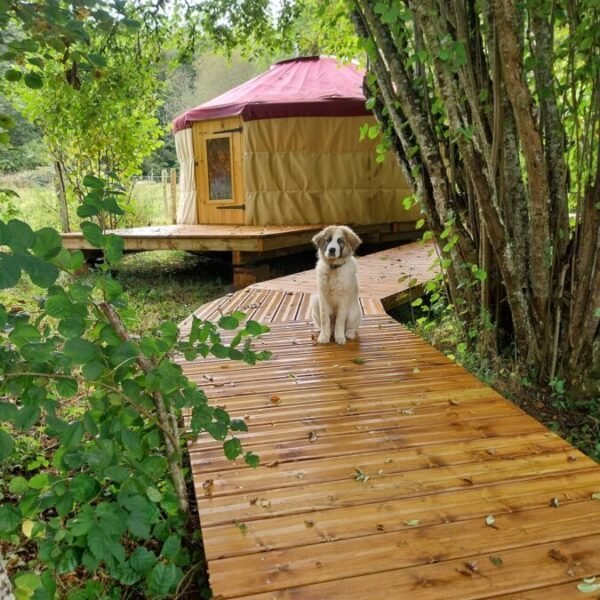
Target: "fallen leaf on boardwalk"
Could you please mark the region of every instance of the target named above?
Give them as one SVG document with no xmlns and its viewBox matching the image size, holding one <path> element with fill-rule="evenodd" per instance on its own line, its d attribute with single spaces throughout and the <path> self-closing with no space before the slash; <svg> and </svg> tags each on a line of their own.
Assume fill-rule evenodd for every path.
<svg viewBox="0 0 600 600">
<path fill-rule="evenodd" d="M 567 461 L 570 462 L 575 462 L 577 459 L 577 457 L 571 455 L 567 457 Z"/>
<path fill-rule="evenodd" d="M 305 475 L 304 472 L 299 472 L 295 474 L 295 477 L 298 479 L 303 479 Z"/>
<path fill-rule="evenodd" d="M 577 569 L 581 566 L 581 562 L 577 561 L 579 562 L 570 563 L 566 573 L 570 577 L 575 577 Z"/>
<path fill-rule="evenodd" d="M 377 524 L 376 529 L 379 531 L 384 531 L 384 529 L 385 529 L 383 524 Z"/>
<path fill-rule="evenodd" d="M 352 362 L 356 364 L 361 365 L 365 363 L 365 359 L 363 358 L 358 357 L 353 359 L 352 358 Z"/>
<path fill-rule="evenodd" d="M 415 374 L 416 374 L 420 373 L 420 369 L 418 367 L 414 367 L 412 372 Z"/>
<path fill-rule="evenodd" d="M 558 508 L 560 504 L 560 502 L 558 498 L 555 497 L 550 500 L 550 506 L 556 508 Z"/>
<path fill-rule="evenodd" d="M 502 558 L 498 555 L 491 555 L 489 558 L 490 561 L 494 566 L 499 567 L 503 566 L 503 562 Z"/>
<path fill-rule="evenodd" d="M 275 404 L 279 403 L 281 399 L 280 396 L 276 395 L 272 395 L 270 399 L 271 403 Z"/>
<path fill-rule="evenodd" d="M 495 517 L 492 515 L 488 515 L 485 520 L 486 525 L 490 527 L 495 527 Z"/>
<path fill-rule="evenodd" d="M 413 415 L 414 413 L 414 409 L 408 408 L 404 409 L 401 409 L 400 412 L 403 415 Z"/>
<path fill-rule="evenodd" d="M 494 455 L 497 453 L 496 449 L 492 448 L 488 449 L 486 451 L 488 454 L 493 456 Z"/>
<path fill-rule="evenodd" d="M 393 461 L 393 459 L 391 458 L 387 458 L 384 460 L 384 464 L 392 463 Z"/>
<path fill-rule="evenodd" d="M 263 498 L 264 499 L 260 499 L 260 506 L 267 509 L 271 507 L 271 501 L 268 500 Z"/>
<path fill-rule="evenodd" d="M 317 568 L 321 568 L 322 567 L 322 563 L 320 561 L 316 561 L 315 564 L 315 565 Z"/>
<path fill-rule="evenodd" d="M 310 433 L 309 431 L 308 438 L 309 442 L 313 443 L 314 442 L 318 439 L 318 435 L 316 432 L 312 431 Z"/>
<path fill-rule="evenodd" d="M 417 526 L 421 523 L 420 522 L 418 519 L 414 519 L 412 520 L 404 521 L 404 524 L 408 526 Z"/>
<path fill-rule="evenodd" d="M 288 373 L 290 374 L 287 375 L 289 378 L 296 379 L 296 375 L 292 373 Z"/>
<path fill-rule="evenodd" d="M 596 492 L 591 495 L 591 499 L 596 500 L 600 500 L 600 492 Z"/>
<path fill-rule="evenodd" d="M 238 528 L 240 532 L 244 535 L 246 535 L 248 527 L 243 523 L 237 523 L 236 521 L 235 526 L 237 528 Z"/>
<path fill-rule="evenodd" d="M 313 520 L 304 520 L 304 523 L 307 528 L 311 528 L 314 527 L 315 523 Z"/>
<path fill-rule="evenodd" d="M 566 562 L 567 558 L 564 556 L 560 550 L 553 548 L 548 552 L 548 556 L 554 560 L 561 562 Z"/>
<path fill-rule="evenodd" d="M 474 485 L 472 477 L 468 476 L 464 476 L 466 477 L 461 477 L 461 479 L 470 485 Z"/>
<path fill-rule="evenodd" d="M 456 406 L 460 405 L 460 403 L 459 401 L 454 399 L 450 399 L 449 402 L 450 405 Z"/>
<path fill-rule="evenodd" d="M 212 494 L 212 490 L 214 482 L 213 479 L 207 479 L 202 483 L 202 487 L 205 491 L 205 495 L 209 496 Z"/>
<path fill-rule="evenodd" d="M 469 570 L 470 571 L 474 573 L 479 573 L 479 571 L 477 561 L 467 561 L 469 562 L 465 562 L 465 565 Z"/>
<path fill-rule="evenodd" d="M 366 483 L 370 478 L 370 476 L 366 474 L 361 470 L 355 468 L 355 473 L 354 478 L 356 481 L 360 481 L 364 483 Z"/>
<path fill-rule="evenodd" d="M 600 590 L 600 583 L 595 583 L 596 577 L 590 577 L 592 578 L 587 578 L 582 581 L 577 587 L 578 590 L 584 593 L 592 593 L 596 592 Z"/>
<path fill-rule="evenodd" d="M 251 499 L 250 499 L 249 503 L 251 504 L 249 505 L 256 505 L 256 504 L 258 500 L 258 498 L 256 497 Z"/>
<path fill-rule="evenodd" d="M 223 364 L 218 367 L 222 369 L 227 369 L 231 367 L 227 364 Z"/>
<path fill-rule="evenodd" d="M 274 460 L 270 462 L 265 464 L 264 466 L 268 468 L 272 468 L 277 466 L 279 464 L 278 460 Z"/>
</svg>

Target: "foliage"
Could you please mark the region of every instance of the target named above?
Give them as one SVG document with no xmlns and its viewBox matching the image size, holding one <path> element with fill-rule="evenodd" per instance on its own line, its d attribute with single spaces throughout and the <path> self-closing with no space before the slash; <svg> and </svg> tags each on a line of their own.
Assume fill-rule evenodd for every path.
<svg viewBox="0 0 600 600">
<path fill-rule="evenodd" d="M 46 63 L 43 72 L 45 85 L 43 94 L 24 86 L 13 88 L 12 98 L 30 120 L 39 125 L 53 160 L 60 163 L 66 176 L 69 191 L 81 200 L 86 192 L 82 182 L 84 172 L 103 177 L 110 173 L 118 172 L 125 178 L 140 172 L 143 159 L 159 146 L 163 131 L 156 117 L 160 84 L 155 72 L 153 48 L 146 48 L 144 55 L 135 52 L 138 42 L 133 36 L 126 36 L 115 50 L 102 56 L 103 66 L 96 66 L 93 78 L 81 82 L 76 88 L 65 79 L 63 66 L 59 63 Z"/>
<path fill-rule="evenodd" d="M 472 1 L 456 4 L 429 2 L 369 3 L 358 0 L 353 5 L 353 18 L 370 60 L 367 81 L 372 96 L 368 103 L 375 111 L 390 147 L 395 151 L 423 205 L 428 224 L 445 259 L 446 283 L 451 301 L 466 330 L 479 329 L 478 349 L 487 355 L 518 353 L 519 360 L 530 368 L 542 384 L 559 376 L 591 395 L 599 358 L 598 319 L 593 311 L 600 302 L 600 271 L 593 257 L 598 255 L 600 216 L 597 203 L 600 181 L 597 145 L 588 136 L 599 128 L 600 100 L 597 93 L 600 69 L 597 30 L 588 25 L 599 17 L 593 3 L 548 3 L 532 1 L 518 5 L 503 3 L 482 6 Z M 569 206 L 576 210 L 573 228 L 569 226 Z M 564 143 L 568 136 L 574 137 L 574 144 Z"/>
<path fill-rule="evenodd" d="M 257 465 L 257 456 L 243 450 L 235 432 L 247 429 L 243 420 L 233 419 L 222 409 L 209 407 L 205 394 L 183 375 L 179 361 L 211 356 L 253 363 L 269 355 L 252 351 L 251 340 L 268 329 L 238 313 L 222 317 L 218 324 L 193 319 L 189 336 L 181 340 L 175 323 L 166 321 L 154 332 L 132 337 L 127 326 L 136 321 L 119 283 L 110 275 L 123 255 L 123 239 L 103 232 L 96 222 L 106 212 L 120 213 L 114 190 L 102 180 L 89 176 L 84 180 L 89 191 L 77 212 L 85 220 L 80 227 L 89 243 L 103 251 L 105 262 L 94 285 L 68 275 L 81 266 L 82 253 L 63 250 L 59 234 L 47 227 L 34 232 L 22 221 L 0 222 L 0 245 L 9 249 L 0 253 L 0 288 L 15 286 L 24 272 L 41 290 L 37 311 L 10 311 L 0 304 L 0 421 L 0 460 L 12 457 L 15 437 L 39 427 L 56 443 L 49 469 L 16 475 L 9 483 L 7 496 L 12 500 L 0 507 L 0 535 L 16 545 L 23 539 L 37 545 L 44 572 L 21 574 L 15 579 L 16 586 L 29 584 L 38 598 L 53 597 L 57 581 L 77 569 L 101 579 L 112 591 L 119 587 L 142 589 L 145 597 L 163 597 L 174 592 L 191 560 L 184 544 L 188 511 L 182 456 L 184 437 L 180 433 L 182 410 L 190 411 L 190 435 L 205 432 L 223 443 L 225 455 L 232 460 L 242 456 L 249 465 Z M 93 580 L 83 597 L 95 597 Z"/>
</svg>

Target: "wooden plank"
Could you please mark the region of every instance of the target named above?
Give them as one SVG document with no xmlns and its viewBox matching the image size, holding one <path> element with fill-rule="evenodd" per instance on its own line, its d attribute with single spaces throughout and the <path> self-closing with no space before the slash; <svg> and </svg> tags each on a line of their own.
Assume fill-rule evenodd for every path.
<svg viewBox="0 0 600 600">
<path fill-rule="evenodd" d="M 348 467 L 351 461 L 354 469 L 361 469 L 364 473 L 380 475 L 380 471 L 387 474 L 404 473 L 415 470 L 462 465 L 466 473 L 471 463 L 490 462 L 498 460 L 512 460 L 520 457 L 559 452 L 565 455 L 565 460 L 577 460 L 578 453 L 565 446 L 564 441 L 557 438 L 547 438 L 542 431 L 496 438 L 493 443 L 488 439 L 476 439 L 458 443 L 443 443 L 422 448 L 400 448 L 392 453 L 374 447 L 371 452 L 301 461 L 262 461 L 259 474 L 236 463 L 227 463 L 204 467 L 197 475 L 197 480 L 203 483 L 209 478 L 212 482 L 210 493 L 214 496 L 240 492 L 251 493 L 270 488 L 277 489 L 296 486 L 299 478 L 303 484 L 343 480 L 356 473 Z M 194 447 L 190 452 L 190 461 L 193 468 L 197 465 L 198 450 Z"/>
<path fill-rule="evenodd" d="M 336 481 L 334 486 L 328 481 L 309 484 L 299 481 L 293 489 L 287 488 L 262 490 L 257 496 L 249 495 L 245 489 L 226 497 L 204 496 L 199 499 L 204 527 L 241 520 L 246 523 L 253 520 L 290 515 L 299 515 L 316 510 L 326 510 L 348 507 L 356 507 L 376 502 L 381 504 L 405 498 L 414 498 L 416 504 L 421 497 L 461 490 L 472 490 L 479 493 L 482 497 L 496 486 L 505 486 L 515 482 L 530 481 L 533 487 L 540 480 L 556 475 L 564 476 L 581 471 L 589 471 L 591 465 L 584 460 L 569 464 L 562 453 L 514 459 L 510 461 L 495 461 L 456 467 L 442 467 L 396 474 L 369 473 L 370 477 L 366 482 L 355 481 L 356 467 L 354 462 L 349 462 L 346 479 Z"/>
<path fill-rule="evenodd" d="M 578 578 L 593 575 L 600 570 L 600 554 L 597 550 L 598 534 L 507 551 L 503 553 L 504 568 L 497 568 L 489 561 L 480 560 L 478 555 L 437 563 L 354 577 L 342 578 L 332 581 L 256 594 L 243 594 L 249 600 L 281 600 L 302 598 L 302 600 L 322 600 L 326 598 L 351 598 L 355 600 L 388 600 L 392 598 L 418 598 L 422 600 L 446 599 L 467 600 L 497 596 L 501 593 L 511 593 L 521 589 L 534 588 L 546 583 L 560 583 L 575 579 L 567 574 L 570 565 L 577 565 Z M 469 573 L 473 561 L 477 561 L 477 573 Z M 552 554 L 564 556 L 564 562 L 553 559 Z"/>
<path fill-rule="evenodd" d="M 251 592 L 266 592 L 381 572 L 383 580 L 387 571 L 463 558 L 465 562 L 473 561 L 477 563 L 477 572 L 465 567 L 465 577 L 485 577 L 488 572 L 511 567 L 509 551 L 530 546 L 532 538 L 536 540 L 536 545 L 600 534 L 600 503 L 587 502 L 568 505 L 560 509 L 546 508 L 536 511 L 534 520 L 531 510 L 499 516 L 496 529 L 489 528 L 479 519 L 421 527 L 413 527 L 397 532 L 385 532 L 385 520 L 382 524 L 383 532 L 358 539 L 339 540 L 279 550 L 272 550 L 261 554 L 260 560 L 244 555 L 213 561 L 211 565 L 211 583 L 217 589 L 227 589 L 230 596 L 244 596 Z M 585 572 L 580 566 L 573 565 L 573 578 Z M 490 557 L 502 560 L 502 566 L 495 566 Z M 569 561 L 565 557 L 565 572 L 569 567 Z M 581 518 L 584 511 L 588 513 L 588 519 Z M 232 573 L 236 573 L 234 581 L 230 581 Z"/>
<path fill-rule="evenodd" d="M 373 503 L 322 510 L 311 510 L 309 506 L 304 513 L 279 516 L 270 516 L 265 509 L 265 518 L 245 521 L 240 518 L 226 524 L 207 527 L 203 524 L 205 552 L 208 560 L 245 554 L 259 554 L 263 552 L 312 544 L 330 543 L 335 540 L 360 539 L 371 535 L 370 543 L 375 544 L 382 531 L 389 532 L 412 531 L 416 520 L 420 529 L 432 525 L 478 519 L 483 527 L 487 516 L 493 515 L 497 524 L 503 516 L 530 510 L 530 523 L 534 523 L 536 511 L 549 507 L 551 498 L 558 498 L 561 507 L 588 501 L 599 483 L 598 469 L 593 467 L 567 476 L 559 474 L 538 479 L 513 482 L 491 486 L 487 489 L 466 489 L 413 497 L 398 498 L 384 503 Z M 236 526 L 240 522 L 245 525 L 243 532 Z M 203 498 L 199 493 L 199 500 L 203 503 Z"/>
</svg>

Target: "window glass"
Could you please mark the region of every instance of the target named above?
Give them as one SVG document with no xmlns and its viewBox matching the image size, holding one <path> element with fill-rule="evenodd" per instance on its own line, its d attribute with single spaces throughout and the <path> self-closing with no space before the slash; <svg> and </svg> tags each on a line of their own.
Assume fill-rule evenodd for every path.
<svg viewBox="0 0 600 600">
<path fill-rule="evenodd" d="M 231 160 L 231 141 L 229 137 L 223 137 L 221 138 L 213 138 L 206 141 L 209 189 L 209 200 L 233 200 L 232 183 Z"/>
</svg>

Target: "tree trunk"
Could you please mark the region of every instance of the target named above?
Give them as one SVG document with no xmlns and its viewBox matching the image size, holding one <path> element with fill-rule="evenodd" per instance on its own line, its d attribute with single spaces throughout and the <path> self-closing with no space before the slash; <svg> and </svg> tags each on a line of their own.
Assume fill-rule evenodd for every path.
<svg viewBox="0 0 600 600">
<path fill-rule="evenodd" d="M 61 229 L 64 234 L 70 232 L 70 227 L 67 201 L 63 170 L 61 162 L 57 160 L 54 161 L 55 177 L 55 186 L 58 202 L 61 225 Z"/>
</svg>

